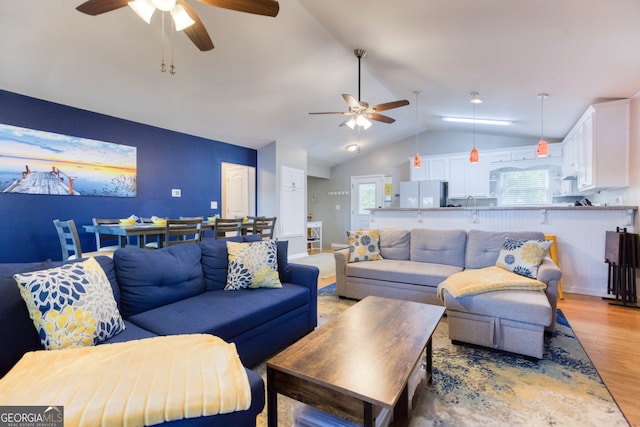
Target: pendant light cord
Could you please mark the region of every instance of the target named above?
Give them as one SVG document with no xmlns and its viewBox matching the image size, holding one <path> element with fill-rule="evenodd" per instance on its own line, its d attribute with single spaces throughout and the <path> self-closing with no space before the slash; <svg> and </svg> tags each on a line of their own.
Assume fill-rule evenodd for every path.
<svg viewBox="0 0 640 427">
<path fill-rule="evenodd" d="M 419 128 L 418 130 L 419 124 L 419 117 L 418 110 L 419 106 L 418 101 L 418 96 L 420 93 L 420 91 L 414 91 L 416 100 L 416 153 L 419 154 Z"/>
<path fill-rule="evenodd" d="M 541 100 L 541 140 L 544 140 L 544 100 L 546 96 L 543 94 L 540 96 Z"/>
<path fill-rule="evenodd" d="M 476 107 L 475 106 L 476 104 L 475 99 L 476 95 L 473 96 L 472 105 L 473 124 L 472 127 L 472 133 L 473 149 L 476 149 L 476 121 L 476 115 L 475 111 Z"/>
</svg>

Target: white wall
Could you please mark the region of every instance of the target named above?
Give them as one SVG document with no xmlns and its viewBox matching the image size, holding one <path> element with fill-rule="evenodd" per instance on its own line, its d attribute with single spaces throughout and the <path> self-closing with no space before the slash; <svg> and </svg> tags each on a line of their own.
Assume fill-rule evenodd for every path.
<svg viewBox="0 0 640 427">
<path fill-rule="evenodd" d="M 258 150 L 258 157 L 257 161 L 258 169 L 258 215 L 280 217 L 281 187 L 281 167 L 286 166 L 303 170 L 307 173 L 307 152 L 293 145 L 278 141 Z M 306 255 L 306 234 L 299 237 L 288 237 L 288 252 L 290 257 Z M 275 238 L 280 237 L 281 223 L 280 218 L 276 224 Z M 303 213 L 306 220 L 306 205 Z"/>
</svg>

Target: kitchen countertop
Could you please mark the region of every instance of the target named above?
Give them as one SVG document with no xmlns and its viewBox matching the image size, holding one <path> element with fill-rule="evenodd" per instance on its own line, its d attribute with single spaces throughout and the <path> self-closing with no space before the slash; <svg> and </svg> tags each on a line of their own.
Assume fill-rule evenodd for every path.
<svg viewBox="0 0 640 427">
<path fill-rule="evenodd" d="M 590 211 L 601 210 L 629 210 L 638 211 L 638 206 L 617 206 L 612 205 L 606 206 L 592 206 L 548 205 L 542 205 L 540 206 L 515 206 L 509 207 L 505 206 L 493 207 L 482 206 L 474 207 L 448 207 L 426 208 L 375 208 L 370 210 L 373 211 L 383 212 L 400 211 L 431 211 L 454 210 L 474 210 L 493 211 L 516 210 L 586 210 Z"/>
</svg>

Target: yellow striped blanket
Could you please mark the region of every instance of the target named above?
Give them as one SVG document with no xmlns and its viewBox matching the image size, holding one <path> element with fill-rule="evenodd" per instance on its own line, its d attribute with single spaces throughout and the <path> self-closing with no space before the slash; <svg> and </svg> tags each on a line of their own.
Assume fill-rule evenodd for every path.
<svg viewBox="0 0 640 427">
<path fill-rule="evenodd" d="M 225 413 L 248 409 L 251 402 L 251 392 L 246 372 L 240 361 L 234 344 L 229 344 L 214 336 L 194 334 L 160 337 L 91 347 L 29 352 L 0 381 L 0 405 L 64 405 L 65 426 L 142 426 L 173 420 Z"/>
<path fill-rule="evenodd" d="M 546 289 L 546 284 L 538 280 L 525 277 L 496 266 L 486 267 L 487 268 L 466 270 L 453 274 L 440 284 L 437 289 L 437 294 L 440 299 L 444 301 L 443 291 L 446 289 L 450 295 L 456 298 L 487 292 L 505 290 L 542 290 Z"/>
</svg>

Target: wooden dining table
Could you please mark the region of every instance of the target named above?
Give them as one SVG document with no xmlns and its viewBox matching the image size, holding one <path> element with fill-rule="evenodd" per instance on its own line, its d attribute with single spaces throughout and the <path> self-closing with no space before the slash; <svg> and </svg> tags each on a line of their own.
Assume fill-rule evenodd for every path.
<svg viewBox="0 0 640 427">
<path fill-rule="evenodd" d="M 130 224 L 114 223 L 112 224 L 86 225 L 83 226 L 86 232 L 93 233 L 97 232 L 101 234 L 108 235 L 119 236 L 119 247 L 125 247 L 130 237 L 137 237 L 138 246 L 142 248 L 145 244 L 144 237 L 153 236 L 160 242 L 163 238 L 165 231 L 165 226 L 151 223 L 140 223 Z M 202 221 L 202 231 L 213 230 L 216 222 Z M 241 230 L 241 235 L 246 235 L 252 228 L 252 223 L 243 223 Z M 175 226 L 180 228 L 180 225 Z"/>
</svg>

